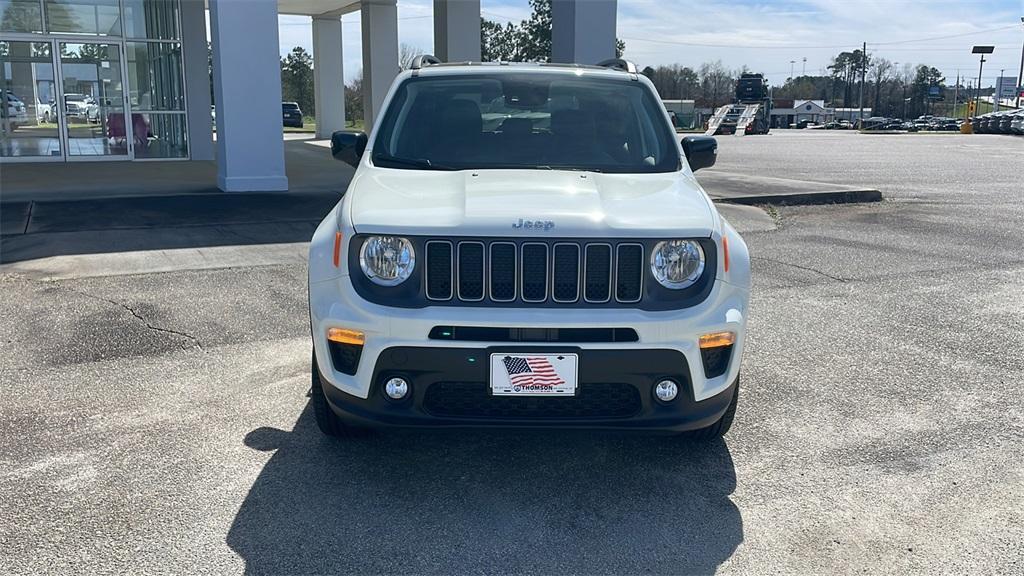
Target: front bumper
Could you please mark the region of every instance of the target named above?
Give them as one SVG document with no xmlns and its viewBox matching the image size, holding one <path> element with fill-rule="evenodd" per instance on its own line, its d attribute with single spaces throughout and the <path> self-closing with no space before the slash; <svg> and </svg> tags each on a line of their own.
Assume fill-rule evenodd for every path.
<svg viewBox="0 0 1024 576">
<path fill-rule="evenodd" d="M 324 386 L 325 393 L 334 412 L 346 422 L 357 426 L 454 427 L 529 427 L 631 429 L 682 431 L 708 426 L 720 418 L 731 402 L 736 384 L 732 383 L 715 396 L 699 402 L 694 400 L 686 357 L 678 351 L 661 349 L 647 350 L 583 349 L 571 346 L 493 346 L 474 348 L 395 347 L 384 350 L 374 366 L 370 396 L 365 399 L 357 398 L 331 386 Z M 572 353 L 579 355 L 578 390 L 574 397 L 526 397 L 490 396 L 488 385 L 490 353 L 509 352 Z M 388 398 L 383 391 L 383 382 L 398 375 L 411 383 L 411 394 L 399 401 Z M 662 402 L 653 396 L 653 384 L 668 377 L 679 384 L 679 395 L 670 402 Z"/>
<path fill-rule="evenodd" d="M 314 348 L 325 389 L 334 389 L 356 399 L 369 399 L 375 383 L 374 373 L 382 354 L 387 350 L 400 347 L 475 350 L 514 343 L 487 341 L 430 339 L 429 334 L 437 326 L 546 329 L 595 328 L 608 329 L 631 328 L 637 333 L 634 341 L 559 341 L 556 346 L 570 347 L 583 351 L 618 351 L 665 350 L 678 352 L 685 359 L 693 401 L 700 402 L 724 392 L 736 378 L 745 343 L 745 328 L 750 291 L 722 280 L 716 280 L 707 298 L 698 305 L 678 310 L 656 311 L 625 309 L 454 307 L 435 306 L 413 309 L 399 309 L 370 303 L 360 297 L 346 275 L 309 283 L 310 317 Z M 698 341 L 701 335 L 721 331 L 735 332 L 736 339 L 729 363 L 724 373 L 706 377 Z M 366 339 L 353 370 L 343 372 L 334 366 L 326 334 L 330 328 L 344 328 L 362 332 Z M 555 346 L 550 343 L 515 342 L 515 346 L 536 348 Z"/>
</svg>

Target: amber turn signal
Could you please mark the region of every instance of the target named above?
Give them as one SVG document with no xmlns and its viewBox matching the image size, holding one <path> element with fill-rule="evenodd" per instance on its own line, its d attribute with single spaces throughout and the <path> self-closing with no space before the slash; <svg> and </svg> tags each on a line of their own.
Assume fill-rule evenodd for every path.
<svg viewBox="0 0 1024 576">
<path fill-rule="evenodd" d="M 724 255 L 723 262 L 724 271 L 727 272 L 729 271 L 730 263 L 728 241 L 724 235 L 722 238 L 723 254 Z"/>
<path fill-rule="evenodd" d="M 699 347 L 702 349 L 722 347 L 734 344 L 736 337 L 735 333 L 731 332 L 717 332 L 719 333 L 714 333 L 702 335 L 699 340 Z"/>
<path fill-rule="evenodd" d="M 333 251 L 333 264 L 336 268 L 339 267 L 340 257 L 340 251 L 342 240 L 342 235 L 340 231 L 336 233 Z"/>
<path fill-rule="evenodd" d="M 330 328 L 327 333 L 328 340 L 339 343 L 355 345 L 363 345 L 365 342 L 365 335 L 362 331 L 340 328 Z"/>
</svg>

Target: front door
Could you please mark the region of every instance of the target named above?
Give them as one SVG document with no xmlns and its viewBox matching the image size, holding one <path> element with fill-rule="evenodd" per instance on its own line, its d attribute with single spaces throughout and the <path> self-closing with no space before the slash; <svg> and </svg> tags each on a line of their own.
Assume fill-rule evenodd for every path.
<svg viewBox="0 0 1024 576">
<path fill-rule="evenodd" d="M 55 71 L 52 51 L 53 43 L 49 41 L 19 40 L 0 40 L 0 161 L 64 160 L 63 138 L 57 123 L 61 115 L 55 79 Z"/>
<path fill-rule="evenodd" d="M 125 88 L 121 45 L 117 43 L 74 41 L 57 41 L 60 85 L 65 112 L 61 115 L 61 127 L 68 160 L 95 160 L 128 159 L 132 157 L 132 122 L 126 112 Z"/>
</svg>

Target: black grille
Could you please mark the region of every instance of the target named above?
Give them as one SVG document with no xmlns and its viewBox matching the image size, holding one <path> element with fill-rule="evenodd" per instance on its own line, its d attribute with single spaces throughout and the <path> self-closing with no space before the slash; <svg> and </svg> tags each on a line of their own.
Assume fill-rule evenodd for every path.
<svg viewBox="0 0 1024 576">
<path fill-rule="evenodd" d="M 585 253 L 585 262 L 584 299 L 590 302 L 605 302 L 610 299 L 611 275 L 611 246 L 603 244 L 591 244 L 586 246 Z"/>
<path fill-rule="evenodd" d="M 603 242 L 584 243 L 569 241 L 545 242 L 532 241 L 516 242 L 504 240 L 484 241 L 471 240 L 451 242 L 446 240 L 428 240 L 426 244 L 425 288 L 428 299 L 441 301 L 453 299 L 468 302 L 487 300 L 494 302 L 553 303 L 570 304 L 583 302 L 595 304 L 606 303 L 614 300 L 625 303 L 639 302 L 642 291 L 644 247 L 638 243 L 623 243 L 616 246 Z"/>
<path fill-rule="evenodd" d="M 457 418 L 518 419 L 571 418 L 624 418 L 632 416 L 640 411 L 642 402 L 637 389 L 629 384 L 611 383 L 581 384 L 575 397 L 539 397 L 491 396 L 486 383 L 478 382 L 438 382 L 428 386 L 423 403 L 424 409 L 432 415 Z"/>
<path fill-rule="evenodd" d="M 445 241 L 431 241 L 426 244 L 426 261 L 427 275 L 426 290 L 428 298 L 436 300 L 449 300 L 452 296 L 453 285 L 452 256 L 452 244 Z"/>
<path fill-rule="evenodd" d="M 718 347 L 701 349 L 701 354 L 706 378 L 714 378 L 722 375 L 727 371 L 733 347 L 732 345 Z"/>
<path fill-rule="evenodd" d="M 484 244 L 477 242 L 461 242 L 458 247 L 458 294 L 460 299 L 470 301 L 482 300 L 484 296 Z"/>
<path fill-rule="evenodd" d="M 578 245 L 562 243 L 554 245 L 553 254 L 553 281 L 552 285 L 553 299 L 557 302 L 573 302 L 577 300 L 579 295 L 580 249 Z"/>
<path fill-rule="evenodd" d="M 547 296 L 547 274 L 548 248 L 546 244 L 531 243 L 522 245 L 522 297 L 525 302 L 543 302 Z"/>
<path fill-rule="evenodd" d="M 632 302 L 639 301 L 641 296 L 643 267 L 642 268 L 643 246 L 636 244 L 621 244 L 617 248 L 616 299 L 621 302 Z"/>
<path fill-rule="evenodd" d="M 330 341 L 328 343 L 333 366 L 335 370 L 345 374 L 352 375 L 356 374 L 363 347 L 362 345 L 348 344 Z"/>
<path fill-rule="evenodd" d="M 516 296 L 516 270 L 517 266 L 516 257 L 517 248 L 514 243 L 497 242 L 490 244 L 490 298 L 495 301 L 513 301 Z"/>
</svg>

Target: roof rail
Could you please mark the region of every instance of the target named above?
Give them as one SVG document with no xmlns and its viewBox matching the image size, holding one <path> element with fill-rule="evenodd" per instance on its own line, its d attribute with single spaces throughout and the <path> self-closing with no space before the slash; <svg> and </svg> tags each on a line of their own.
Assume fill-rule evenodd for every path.
<svg viewBox="0 0 1024 576">
<path fill-rule="evenodd" d="M 614 58 L 602 61 L 597 64 L 597 66 L 613 69 L 633 74 L 638 74 L 636 66 L 633 62 L 619 58 Z"/>
<path fill-rule="evenodd" d="M 431 65 L 442 64 L 441 60 L 434 56 L 429 54 L 423 54 L 417 56 L 414 58 L 410 67 L 413 70 L 418 70 L 424 67 Z"/>
</svg>

